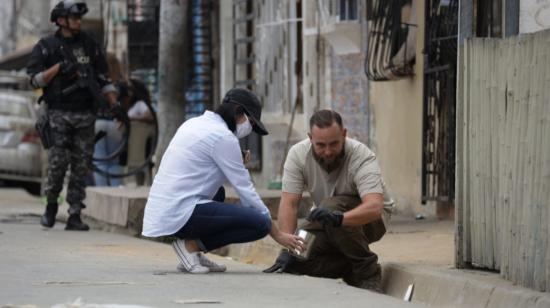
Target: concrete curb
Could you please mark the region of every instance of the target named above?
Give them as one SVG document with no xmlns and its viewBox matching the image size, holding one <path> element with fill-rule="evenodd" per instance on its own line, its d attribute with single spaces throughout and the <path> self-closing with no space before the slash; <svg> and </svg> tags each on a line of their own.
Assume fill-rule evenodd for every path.
<svg viewBox="0 0 550 308">
<path fill-rule="evenodd" d="M 550 294 L 539 292 L 516 286 L 511 283 L 500 278 L 499 274 L 486 272 L 452 269 L 438 268 L 407 264 L 385 263 L 383 267 L 383 288 L 386 294 L 399 298 L 403 298 L 409 285 L 414 285 L 411 301 L 441 307 L 484 307 L 489 308 L 508 307 L 512 308 L 523 307 L 534 307 L 539 308 L 550 307 Z"/>
</svg>

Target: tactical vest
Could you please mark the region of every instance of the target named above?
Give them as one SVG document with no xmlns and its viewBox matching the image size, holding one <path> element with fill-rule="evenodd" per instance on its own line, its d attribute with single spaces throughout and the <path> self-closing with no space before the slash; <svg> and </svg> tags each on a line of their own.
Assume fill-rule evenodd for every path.
<svg viewBox="0 0 550 308">
<path fill-rule="evenodd" d="M 48 108 L 75 111 L 94 110 L 94 103 L 93 96 L 89 93 L 88 89 L 80 88 L 66 95 L 62 91 L 75 83 L 76 79 L 63 75 L 60 71 L 47 86 L 43 88 L 43 95 L 42 99 L 47 103 Z M 41 47 L 43 60 L 46 67 L 50 67 L 62 61 L 63 57 L 59 51 L 62 44 L 60 40 L 64 40 L 64 44 L 73 55 L 77 49 L 78 58 L 83 59 L 87 59 L 88 63 L 82 63 L 80 64 L 93 66 L 96 47 L 96 43 L 88 36 L 84 33 L 80 33 L 77 37 L 69 39 L 62 38 L 57 35 L 52 35 L 42 39 L 38 43 Z"/>
</svg>

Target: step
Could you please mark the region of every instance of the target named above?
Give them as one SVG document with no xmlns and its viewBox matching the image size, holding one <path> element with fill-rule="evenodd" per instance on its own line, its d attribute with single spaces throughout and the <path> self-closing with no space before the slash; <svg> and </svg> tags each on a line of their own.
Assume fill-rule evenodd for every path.
<svg viewBox="0 0 550 308">
<path fill-rule="evenodd" d="M 87 196 L 85 201 L 87 208 L 83 211 L 83 215 L 93 218 L 96 222 L 126 228 L 132 233 L 140 235 L 143 222 L 143 215 L 149 191 L 149 187 L 141 186 L 132 188 L 120 187 L 87 187 L 86 192 Z"/>
<path fill-rule="evenodd" d="M 87 196 L 85 201 L 87 208 L 82 213 L 100 223 L 104 223 L 118 227 L 128 228 L 131 233 L 140 234 L 142 229 L 143 215 L 150 187 L 142 186 L 136 187 L 87 187 L 86 192 Z M 267 190 L 256 190 L 270 211 L 273 219 L 276 219 L 280 200 L 281 191 Z M 304 217 L 311 206 L 311 202 L 308 195 L 304 193 L 298 213 L 298 217 Z M 226 188 L 226 202 L 231 203 L 237 203 L 239 199 L 237 195 L 233 189 Z"/>
</svg>

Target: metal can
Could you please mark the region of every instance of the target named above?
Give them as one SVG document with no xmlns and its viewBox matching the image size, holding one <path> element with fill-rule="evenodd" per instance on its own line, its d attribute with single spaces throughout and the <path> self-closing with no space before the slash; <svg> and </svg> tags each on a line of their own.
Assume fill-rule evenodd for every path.
<svg viewBox="0 0 550 308">
<path fill-rule="evenodd" d="M 303 239 L 306 247 L 305 251 L 299 252 L 301 251 L 295 250 L 290 250 L 291 255 L 292 254 L 299 259 L 303 260 L 307 260 L 310 256 L 311 248 L 313 245 L 315 239 L 315 235 L 312 233 L 302 229 L 298 229 L 295 233 L 295 235 L 297 235 Z"/>
</svg>

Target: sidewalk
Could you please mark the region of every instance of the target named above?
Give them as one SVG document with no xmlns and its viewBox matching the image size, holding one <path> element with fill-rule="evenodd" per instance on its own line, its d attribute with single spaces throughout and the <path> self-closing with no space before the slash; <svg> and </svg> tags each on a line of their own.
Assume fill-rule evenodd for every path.
<svg viewBox="0 0 550 308">
<path fill-rule="evenodd" d="M 63 305 L 57 307 L 114 307 L 106 304 L 133 305 L 156 307 L 179 307 L 198 303 L 202 307 L 334 307 L 344 304 L 348 307 L 421 307 L 417 304 L 406 303 L 398 299 L 347 286 L 336 280 L 277 274 L 263 274 L 260 267 L 244 264 L 214 256 L 214 260 L 228 264 L 228 272 L 220 274 L 196 275 L 180 273 L 175 270 L 177 263 L 175 255 L 169 245 L 135 238 L 130 236 L 93 230 L 89 232 L 64 232 L 64 223 L 58 221 L 53 229 L 45 231 L 39 226 L 39 218 L 44 206 L 37 200 L 20 191 L 0 189 L 0 307 L 49 307 L 55 305 L 71 303 L 76 305 Z"/>
<path fill-rule="evenodd" d="M 418 220 L 413 218 L 398 216 L 393 216 L 386 234 L 380 241 L 371 245 L 371 249 L 378 254 L 380 262 L 397 262 L 412 263 L 446 268 L 450 268 L 454 267 L 454 222 L 450 221 L 440 221 L 434 218 Z"/>
</svg>

